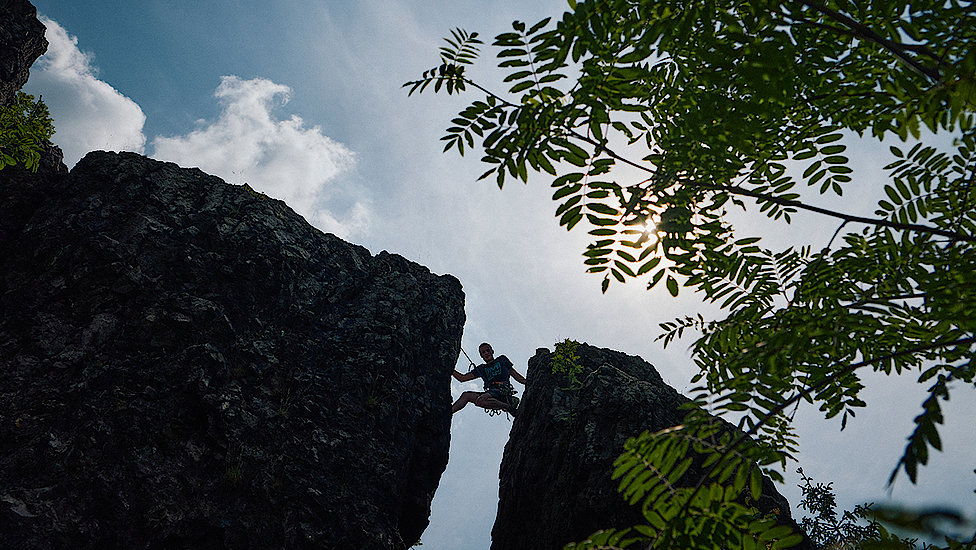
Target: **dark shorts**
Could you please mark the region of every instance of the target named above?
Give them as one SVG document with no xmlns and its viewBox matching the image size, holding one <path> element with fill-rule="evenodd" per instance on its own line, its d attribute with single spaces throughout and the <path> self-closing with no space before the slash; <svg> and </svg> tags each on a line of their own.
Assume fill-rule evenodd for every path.
<svg viewBox="0 0 976 550">
<path fill-rule="evenodd" d="M 514 404 L 513 396 L 508 392 L 504 390 L 497 388 L 489 388 L 486 392 L 489 396 L 503 403 L 510 405 Z"/>
</svg>

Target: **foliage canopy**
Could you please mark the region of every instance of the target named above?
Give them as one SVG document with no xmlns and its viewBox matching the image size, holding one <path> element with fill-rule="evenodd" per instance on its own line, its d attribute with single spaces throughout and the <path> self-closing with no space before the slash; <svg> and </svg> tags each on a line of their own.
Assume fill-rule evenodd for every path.
<svg viewBox="0 0 976 550">
<path fill-rule="evenodd" d="M 53 122 L 46 105 L 39 99 L 19 91 L 13 105 L 0 107 L 0 171 L 6 166 L 22 165 L 33 172 L 37 170 L 43 145 L 48 142 L 54 132 Z"/>
<path fill-rule="evenodd" d="M 528 181 L 530 171 L 551 175 L 558 222 L 569 229 L 584 227 L 594 239 L 583 253 L 587 270 L 601 276 L 604 291 L 612 282 L 647 277 L 649 289 L 662 281 L 673 296 L 687 286 L 722 307 L 726 317 L 713 321 L 697 315 L 662 325 L 665 346 L 688 330 L 700 333 L 692 348 L 698 367 L 695 405 L 740 416 L 741 437 L 706 445 L 709 420 L 693 411 L 681 429 L 636 437 L 617 463 L 622 492 L 643 508 L 648 524 L 627 533 L 606 532 L 579 547 L 622 547 L 642 541 L 656 548 L 710 547 L 718 542 L 737 547 L 787 547 L 797 540 L 754 519 L 733 500 L 751 488 L 752 461 L 774 478 L 796 450 L 791 414 L 802 401 L 817 406 L 827 418 L 840 417 L 843 425 L 863 406 L 861 374 L 867 370 L 915 377 L 929 389 L 904 453 L 889 477 L 892 482 L 901 471 L 914 483 L 931 450 L 940 450 L 941 403 L 960 388 L 972 390 L 976 373 L 976 119 L 976 8 L 972 1 L 738 0 L 570 0 L 571 9 L 555 22 L 518 23 L 494 40 L 509 89 L 499 94 L 468 78 L 463 69 L 477 58 L 478 34 L 456 29 L 441 52 L 441 64 L 406 85 L 411 92 L 479 90 L 479 97 L 455 117 L 442 140 L 461 154 L 479 145 L 487 171 L 500 187 L 512 179 Z M 815 205 L 816 195 L 840 195 L 856 181 L 847 146 L 856 137 L 896 138 L 873 217 Z M 764 248 L 759 236 L 737 234 L 728 213 L 737 207 L 788 223 L 802 210 L 838 224 L 828 243 L 807 243 L 777 251 Z M 714 472 L 688 490 L 678 491 L 670 483 L 681 476 L 684 455 L 697 444 L 699 452 L 710 453 Z M 951 148 L 938 148 L 928 137 L 942 132 L 955 138 Z"/>
</svg>

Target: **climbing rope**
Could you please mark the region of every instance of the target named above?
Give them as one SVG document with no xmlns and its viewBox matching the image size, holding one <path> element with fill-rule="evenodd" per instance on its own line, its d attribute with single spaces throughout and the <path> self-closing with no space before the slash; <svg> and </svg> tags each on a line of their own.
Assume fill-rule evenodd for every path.
<svg viewBox="0 0 976 550">
<path fill-rule="evenodd" d="M 476 366 L 475 364 L 468 355 L 462 346 L 461 351 L 468 360 L 470 364 L 470 368 L 472 369 Z"/>
</svg>

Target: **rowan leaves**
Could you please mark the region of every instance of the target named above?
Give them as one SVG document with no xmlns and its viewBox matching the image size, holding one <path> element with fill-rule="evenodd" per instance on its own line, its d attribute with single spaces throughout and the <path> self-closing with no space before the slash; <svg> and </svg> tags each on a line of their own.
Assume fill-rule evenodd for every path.
<svg viewBox="0 0 976 550">
<path fill-rule="evenodd" d="M 459 114 L 444 137 L 448 149 L 481 148 L 488 171 L 500 187 L 512 177 L 525 182 L 534 171 L 551 180 L 556 220 L 569 230 L 582 226 L 593 239 L 583 252 L 584 268 L 602 278 L 602 289 L 637 278 L 672 295 L 691 289 L 722 308 L 725 316 L 712 322 L 696 315 L 662 325 L 665 346 L 688 332 L 699 334 L 692 347 L 697 367 L 695 398 L 716 413 L 731 415 L 758 450 L 754 460 L 784 464 L 796 450 L 791 411 L 804 402 L 844 425 L 866 404 L 860 397 L 863 370 L 918 377 L 930 391 L 898 465 L 912 481 L 932 450 L 940 449 L 941 400 L 946 399 L 949 379 L 973 389 L 976 338 L 976 14 L 968 2 L 802 2 L 595 0 L 576 2 L 561 18 L 530 25 L 518 22 L 494 41 L 507 90 L 503 95 L 472 83 L 461 72 L 431 73 L 410 85 L 413 92 L 441 79 L 454 83 L 448 93 L 472 85 L 485 95 Z M 604 531 L 590 547 L 617 547 L 633 537 L 654 539 L 654 548 L 709 547 L 706 539 L 653 538 L 680 528 L 700 534 L 705 529 L 692 511 L 700 498 L 722 507 L 733 501 L 721 488 L 702 485 L 686 494 L 667 484 L 681 469 L 683 443 L 702 426 L 691 424 L 683 434 L 642 436 L 630 468 L 620 473 L 623 494 L 646 505 L 648 524 L 627 532 Z M 891 147 L 873 218 L 816 205 L 820 194 L 842 195 L 857 178 L 851 153 L 854 136 L 895 137 L 905 143 Z M 736 207 L 791 224 L 799 212 L 814 213 L 837 227 L 832 235 L 817 234 L 782 251 L 769 250 L 757 236 L 738 234 L 728 213 Z M 787 534 L 736 519 L 722 541 L 730 547 L 781 547 L 796 541 Z M 754 474 L 728 465 L 722 451 L 710 470 L 742 491 Z M 923 132 L 950 132 L 956 141 L 948 147 L 922 141 Z M 455 33 L 442 57 L 459 51 L 466 35 Z"/>
</svg>

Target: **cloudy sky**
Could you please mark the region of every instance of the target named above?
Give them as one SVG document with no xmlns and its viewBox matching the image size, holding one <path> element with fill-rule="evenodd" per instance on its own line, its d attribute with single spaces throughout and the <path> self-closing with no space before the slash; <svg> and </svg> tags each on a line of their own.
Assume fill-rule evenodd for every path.
<svg viewBox="0 0 976 550">
<path fill-rule="evenodd" d="M 534 351 L 567 337 L 645 357 L 680 391 L 686 391 L 694 369 L 684 341 L 665 350 L 655 340 L 659 323 L 703 309 L 694 294 L 672 299 L 662 288 L 648 293 L 640 283 L 617 286 L 602 296 L 599 277 L 585 275 L 581 256 L 586 236 L 559 229 L 545 178 L 499 190 L 493 183 L 474 181 L 483 170 L 475 156 L 442 155 L 441 134 L 466 99 L 428 94 L 408 98 L 401 85 L 435 64 L 441 39 L 457 26 L 489 37 L 509 29 L 515 18 L 531 22 L 564 11 L 566 0 L 513 1 L 429 0 L 209 0 L 192 2 L 181 0 L 33 0 L 48 29 L 49 53 L 35 64 L 26 91 L 44 96 L 57 125 L 54 141 L 63 148 L 69 168 L 90 149 L 128 150 L 210 172 L 236 184 L 245 183 L 286 202 L 314 225 L 377 252 L 385 249 L 459 278 L 465 288 L 467 320 L 462 346 L 475 358 L 478 342 L 489 341 L 523 371 Z M 840 506 L 890 499 L 912 505 L 947 502 L 974 512 L 976 441 L 970 420 L 976 412 L 974 392 L 956 392 L 946 409 L 945 448 L 920 475 L 922 487 L 912 487 L 902 478 L 890 492 L 884 485 L 903 448 L 923 396 L 911 379 L 896 381 L 869 378 L 866 409 L 843 432 L 812 410 L 799 413 L 802 468 L 819 481 L 834 481 Z M 469 407 L 453 419 L 450 461 L 434 501 L 431 523 L 422 541 L 425 548 L 482 550 L 489 546 L 497 496 L 498 467 L 511 423 Z M 860 184 L 845 196 L 845 206 L 870 213 L 877 198 L 876 172 L 886 159 L 877 145 L 853 143 Z M 775 246 L 790 243 L 825 244 L 834 228 L 801 219 L 792 226 L 777 226 Z M 488 51 L 472 75 L 495 85 L 501 78 Z M 781 490 L 795 506 L 800 496 L 793 477 Z M 454 396 L 478 384 L 454 384 Z M 457 369 L 468 370 L 462 356 Z"/>
</svg>

